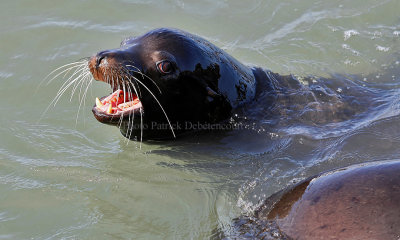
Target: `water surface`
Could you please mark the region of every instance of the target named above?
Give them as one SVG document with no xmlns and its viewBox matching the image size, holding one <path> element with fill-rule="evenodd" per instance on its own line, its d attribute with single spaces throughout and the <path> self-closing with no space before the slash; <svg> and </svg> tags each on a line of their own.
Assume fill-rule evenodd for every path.
<svg viewBox="0 0 400 240">
<path fill-rule="evenodd" d="M 0 110 L 0 239 L 206 239 L 218 234 L 216 228 L 229 233 L 231 218 L 251 213 L 260 200 L 290 184 L 322 171 L 367 161 L 399 158 L 400 141 L 399 92 L 400 2 L 396 0 L 268 1 L 151 1 L 129 0 L 14 1 L 6 0 L 1 4 L 0 47 Z M 328 85 L 338 97 L 354 96 L 364 108 L 345 119 L 335 119 L 313 109 L 304 113 L 307 98 L 301 97 L 297 107 L 282 101 L 273 107 L 256 105 L 257 111 L 243 111 L 234 119 L 247 128 L 243 130 L 194 135 L 169 142 L 136 143 L 126 141 L 117 128 L 98 123 L 90 113 L 95 98 L 109 92 L 108 85 L 96 82 L 91 85 L 86 98 L 80 100 L 78 92 L 71 99 L 71 92 L 66 92 L 56 105 L 43 114 L 63 83 L 61 78 L 39 85 L 49 72 L 60 66 L 90 56 L 98 51 L 117 47 L 125 37 L 139 35 L 157 27 L 175 27 L 203 36 L 246 64 L 256 65 L 275 72 L 299 76 L 320 76 L 321 85 Z M 331 83 L 323 79 L 337 79 Z"/>
</svg>

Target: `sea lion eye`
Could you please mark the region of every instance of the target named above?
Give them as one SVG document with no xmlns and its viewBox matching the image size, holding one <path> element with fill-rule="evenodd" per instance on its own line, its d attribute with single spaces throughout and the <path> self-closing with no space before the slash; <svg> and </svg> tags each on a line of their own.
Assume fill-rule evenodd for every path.
<svg viewBox="0 0 400 240">
<path fill-rule="evenodd" d="M 172 72 L 173 68 L 172 63 L 169 61 L 160 61 L 156 63 L 157 68 L 160 73 L 164 74 L 168 74 Z"/>
</svg>

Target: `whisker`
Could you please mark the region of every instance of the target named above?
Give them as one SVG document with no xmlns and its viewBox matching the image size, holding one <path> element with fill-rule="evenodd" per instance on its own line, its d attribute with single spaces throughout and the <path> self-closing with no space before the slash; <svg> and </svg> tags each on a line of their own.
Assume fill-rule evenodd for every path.
<svg viewBox="0 0 400 240">
<path fill-rule="evenodd" d="M 132 112 L 129 114 L 128 121 L 128 126 L 127 126 L 129 133 L 129 137 L 127 136 L 126 135 L 127 139 L 127 144 L 129 143 L 128 139 L 131 139 L 133 129 L 129 129 L 134 127 L 134 120 L 135 116 L 134 112 Z M 129 92 L 127 93 L 132 94 L 132 91 L 130 86 L 128 84 L 128 90 Z"/>
<path fill-rule="evenodd" d="M 169 118 L 161 104 L 153 92 L 142 82 L 135 77 L 130 75 L 133 79 L 142 85 L 152 96 L 160 107 L 162 111 L 165 116 L 170 128 L 172 133 L 174 137 L 175 139 L 176 137 L 176 136 L 171 123 L 170 122 Z M 134 88 L 133 84 L 132 85 Z"/>
<path fill-rule="evenodd" d="M 76 65 L 80 65 L 85 64 L 88 62 L 86 61 L 77 61 L 79 62 L 75 62 L 63 65 L 64 66 L 59 67 L 51 72 L 43 79 L 39 85 L 40 86 L 45 81 L 53 74 L 59 70 L 64 68 L 68 67 L 68 69 L 64 70 L 60 73 L 58 74 L 49 81 L 46 85 L 50 84 L 52 80 L 53 80 L 60 75 L 65 71 L 76 66 Z"/>
<path fill-rule="evenodd" d="M 56 96 L 50 104 L 51 106 L 54 102 L 54 107 L 58 101 L 68 88 L 76 82 L 74 81 L 78 81 L 78 80 L 76 77 L 74 80 L 68 83 L 69 82 L 66 82 L 67 84 L 59 90 Z"/>
<path fill-rule="evenodd" d="M 52 71 L 42 82 L 42 83 L 47 79 L 53 74 L 62 69 L 64 69 L 62 71 L 58 73 L 53 77 L 49 80 L 48 84 L 56 78 L 61 75 L 65 73 L 64 77 L 63 78 L 73 69 L 75 69 L 71 76 L 68 77 L 68 78 L 62 85 L 53 99 L 42 114 L 38 121 L 39 123 L 43 118 L 46 113 L 47 113 L 51 106 L 55 106 L 56 105 L 58 101 L 68 88 L 70 88 L 73 84 L 77 84 L 74 87 L 79 85 L 85 75 L 83 74 L 88 70 L 87 65 L 87 60 L 85 60 L 64 65 Z M 70 101 L 72 99 L 72 95 L 71 97 Z M 67 68 L 65 69 L 62 68 Z"/>
<path fill-rule="evenodd" d="M 140 102 L 140 99 L 138 95 L 138 92 L 136 88 L 129 80 L 128 76 L 124 76 L 127 78 L 126 82 L 129 83 L 130 83 L 130 85 L 133 89 L 135 93 L 139 100 Z M 140 140 L 142 143 L 143 135 L 143 116 L 142 116 L 143 114 L 141 109 L 138 111 L 140 111 L 141 123 L 141 140 Z M 132 126 L 130 127 L 134 127 L 134 115 L 133 113 Z M 130 131 L 130 135 L 129 138 L 131 138 L 132 131 Z M 128 128 L 129 130 L 129 125 L 130 121 L 128 123 Z"/>
<path fill-rule="evenodd" d="M 67 64 L 60 67 L 54 70 L 49 74 L 41 81 L 36 89 L 35 94 L 37 93 L 39 89 L 42 85 L 52 74 L 61 69 L 64 68 L 68 67 L 68 68 L 63 70 L 50 79 L 46 84 L 46 86 L 48 85 L 55 79 L 59 76 L 63 74 L 63 73 L 68 74 L 69 71 L 75 68 L 78 68 L 82 66 L 88 64 L 84 62 L 75 62 L 73 63 Z M 65 76 L 64 74 L 64 76 L 63 79 Z"/>
<path fill-rule="evenodd" d="M 82 81 L 80 81 L 80 82 L 77 86 L 80 84 L 81 85 L 80 87 L 78 97 L 79 95 L 79 101 L 81 100 L 82 90 L 82 89 L 84 85 L 85 81 L 89 81 L 87 80 L 92 81 L 93 79 L 94 78 L 90 79 L 90 76 L 92 76 L 90 72 L 88 70 L 85 75 L 85 73 L 80 74 L 82 75 Z"/>
<path fill-rule="evenodd" d="M 60 89 L 56 96 L 52 101 L 50 104 L 51 105 L 55 106 L 61 98 L 62 96 L 68 89 L 69 88 L 77 81 L 81 81 L 80 80 L 78 77 L 81 77 L 79 76 L 76 78 L 65 86 L 63 89 Z M 69 100 L 72 101 L 72 98 Z"/>
<path fill-rule="evenodd" d="M 140 89 L 141 88 L 136 87 L 130 80 L 131 76 L 132 77 L 130 74 L 126 74 L 126 69 L 122 68 L 124 69 L 121 69 L 121 75 L 123 75 L 126 80 L 124 81 L 127 83 L 128 83 L 130 98 L 131 98 L 132 92 L 132 87 L 134 91 L 137 98 L 141 101 L 140 96 L 141 96 Z M 143 135 L 143 114 L 140 108 L 141 124 L 141 136 L 140 138 L 142 143 Z M 134 114 L 133 112 L 132 126 L 133 128 L 134 124 Z M 130 138 L 131 138 L 132 131 L 130 131 L 129 139 Z M 128 124 L 128 128 L 129 130 L 129 125 L 131 121 L 130 122 L 130 118 Z M 130 99 L 131 102 L 133 99 Z M 141 149 L 141 144 L 140 147 Z"/>
<path fill-rule="evenodd" d="M 64 83 L 61 87 L 57 94 L 59 94 L 65 85 L 66 85 L 70 86 L 70 82 L 75 83 L 75 82 L 78 78 L 80 74 L 81 73 L 85 70 L 84 67 L 77 67 L 77 68 L 73 73 Z M 72 81 L 70 80 L 74 77 L 75 77 Z M 76 77 L 75 76 L 78 74 L 78 77 Z"/>
<path fill-rule="evenodd" d="M 118 128 L 121 129 L 123 117 L 125 115 L 122 113 L 118 122 Z M 126 101 L 125 90 L 125 86 L 123 84 L 124 99 L 123 100 L 124 104 L 126 102 L 125 99 Z"/>
<path fill-rule="evenodd" d="M 162 94 L 161 90 L 155 81 L 151 78 L 142 72 L 140 69 L 133 65 L 124 65 L 127 67 L 132 67 L 138 70 L 136 71 L 129 69 L 126 70 L 130 71 L 135 72 L 140 74 L 143 78 L 144 80 L 144 76 L 145 77 L 151 81 L 157 88 L 160 93 L 161 94 Z"/>
<path fill-rule="evenodd" d="M 124 98 L 124 102 L 126 102 L 126 93 L 128 90 L 128 102 L 132 100 L 131 97 L 131 93 L 129 88 L 127 89 L 126 90 L 126 86 L 125 84 L 121 85 L 123 86 Z M 119 120 L 119 123 L 118 124 L 120 129 L 121 129 L 123 120 L 123 116 L 125 115 L 122 114 Z M 131 113 L 130 115 L 129 113 L 128 119 L 129 117 L 128 121 L 129 121 Z"/>
<path fill-rule="evenodd" d="M 79 114 L 83 101 L 83 106 L 85 109 L 86 103 L 86 95 L 89 88 L 93 81 L 93 78 L 91 78 L 91 75 L 89 71 L 83 78 L 84 79 L 82 85 L 83 87 L 84 82 L 89 81 L 87 84 L 86 88 L 82 97 L 81 98 L 77 113 L 76 120 L 76 125 L 78 122 Z"/>
<path fill-rule="evenodd" d="M 112 82 L 111 87 L 113 90 L 111 91 L 114 91 L 115 82 L 114 81 L 114 70 L 115 69 L 111 68 L 111 80 Z"/>
<path fill-rule="evenodd" d="M 123 93 L 124 102 L 126 102 L 126 89 L 125 84 L 121 85 L 123 86 L 123 92 L 124 94 Z M 130 98 L 130 97 L 129 95 L 128 98 Z M 128 99 L 130 100 L 132 99 Z"/>
<path fill-rule="evenodd" d="M 79 93 L 81 94 L 82 91 L 83 81 L 85 79 L 84 77 L 88 74 L 90 74 L 89 69 L 85 69 L 85 68 L 84 66 L 81 72 L 77 78 L 78 79 L 80 78 L 81 80 L 77 82 L 74 86 L 72 92 L 71 90 L 71 94 L 70 101 L 71 101 L 75 92 L 79 85 L 81 85 Z M 80 96 L 79 94 L 78 96 Z M 80 98 L 79 99 L 80 101 Z"/>
</svg>

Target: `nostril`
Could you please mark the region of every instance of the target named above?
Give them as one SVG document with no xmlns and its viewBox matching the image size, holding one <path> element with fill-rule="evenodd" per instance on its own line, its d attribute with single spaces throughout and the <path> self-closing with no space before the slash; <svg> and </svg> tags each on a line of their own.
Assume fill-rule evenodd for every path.
<svg viewBox="0 0 400 240">
<path fill-rule="evenodd" d="M 96 68 L 98 68 L 103 60 L 105 59 L 105 56 L 103 55 L 99 55 L 98 57 L 97 55 L 96 64 Z"/>
<path fill-rule="evenodd" d="M 102 51 L 97 54 L 96 57 L 96 68 L 98 68 L 102 62 L 103 61 L 106 59 L 109 53 L 109 52 L 107 49 L 106 51 Z"/>
</svg>

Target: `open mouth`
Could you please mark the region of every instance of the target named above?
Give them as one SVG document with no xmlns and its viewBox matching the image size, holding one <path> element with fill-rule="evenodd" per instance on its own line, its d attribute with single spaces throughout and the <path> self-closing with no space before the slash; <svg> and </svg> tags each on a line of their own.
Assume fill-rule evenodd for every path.
<svg viewBox="0 0 400 240">
<path fill-rule="evenodd" d="M 122 90 L 117 90 L 110 95 L 100 98 L 96 98 L 96 104 L 92 110 L 96 118 L 101 122 L 112 122 L 113 119 L 118 120 L 124 116 L 129 116 L 136 111 L 140 111 L 142 107 L 142 103 L 136 95 L 132 93 L 125 92 Z"/>
</svg>

